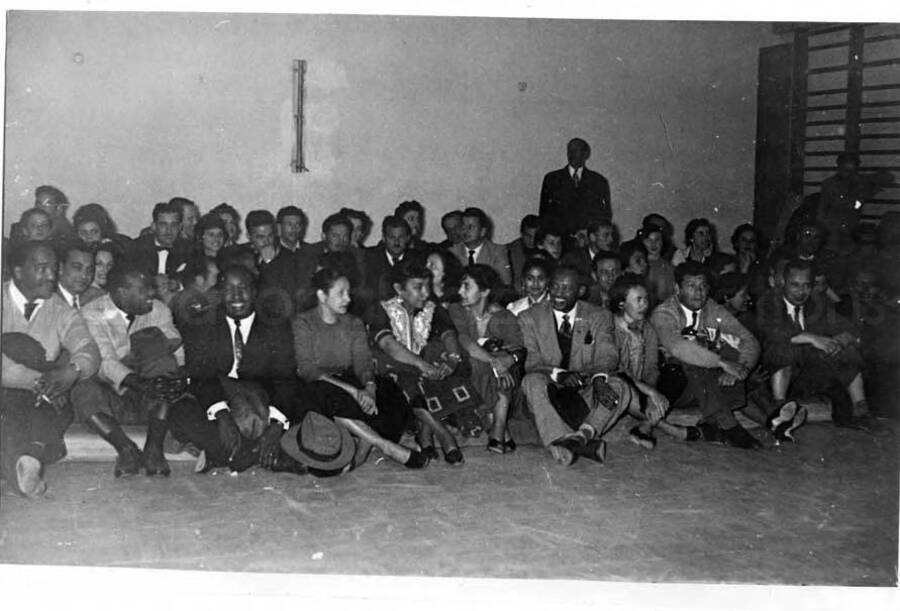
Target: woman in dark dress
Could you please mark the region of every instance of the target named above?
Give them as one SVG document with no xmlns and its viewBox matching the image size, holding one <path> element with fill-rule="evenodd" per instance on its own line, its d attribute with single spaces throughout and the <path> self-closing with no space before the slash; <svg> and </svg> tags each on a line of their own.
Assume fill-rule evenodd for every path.
<svg viewBox="0 0 900 611">
<path fill-rule="evenodd" d="M 488 265 L 476 264 L 464 268 L 460 291 L 461 303 L 450 305 L 449 312 L 459 335 L 460 344 L 470 357 L 472 369 L 472 382 L 483 400 L 482 408 L 490 413 L 490 432 L 486 449 L 499 454 L 515 451 L 516 445 L 506 429 L 507 418 L 511 397 L 521 378 L 519 363 L 524 361 L 524 341 L 515 315 L 491 300 L 494 292 L 501 283 L 498 274 Z"/>
<path fill-rule="evenodd" d="M 428 462 L 428 456 L 398 444 L 404 430 L 408 408 L 403 401 L 397 401 L 397 393 L 389 380 L 376 380 L 373 363 L 365 328 L 361 320 L 346 313 L 350 303 L 350 284 L 347 278 L 334 269 L 322 268 L 313 275 L 311 282 L 317 298 L 317 306 L 294 317 L 293 326 L 298 376 L 306 383 L 305 398 L 312 409 L 330 417 L 350 431 L 358 440 L 355 465 L 362 463 L 373 445 L 386 455 L 409 468 L 423 468 Z"/>
</svg>

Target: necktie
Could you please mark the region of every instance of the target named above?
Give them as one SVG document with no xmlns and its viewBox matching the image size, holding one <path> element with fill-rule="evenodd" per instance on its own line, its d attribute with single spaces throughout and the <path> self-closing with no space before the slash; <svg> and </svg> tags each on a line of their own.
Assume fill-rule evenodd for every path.
<svg viewBox="0 0 900 611">
<path fill-rule="evenodd" d="M 127 325 L 127 329 L 131 330 L 130 329 L 133 324 L 135 320 L 135 315 L 133 314 L 126 314 Z"/>
<path fill-rule="evenodd" d="M 476 251 L 472 249 L 471 249 L 469 250 L 468 251 L 468 264 L 470 265 L 474 265 L 475 263 L 475 255 Z"/>
<path fill-rule="evenodd" d="M 33 301 L 28 301 L 25 305 L 24 310 L 24 314 L 26 321 L 30 321 L 30 319 L 34 311 L 37 306 L 37 302 Z"/>
<path fill-rule="evenodd" d="M 793 321 L 802 331 L 803 327 L 800 320 L 802 306 L 796 304 L 793 309 Z"/>
<path fill-rule="evenodd" d="M 240 320 L 235 318 L 234 344 L 234 349 L 235 371 L 239 369 L 243 355 L 244 343 L 242 335 L 240 331 Z"/>
<path fill-rule="evenodd" d="M 568 314 L 563 314 L 561 323 L 557 333 L 560 348 L 562 356 L 560 367 L 563 369 L 568 369 L 572 342 L 572 328 Z"/>
<path fill-rule="evenodd" d="M 694 331 L 695 330 L 697 329 L 699 313 L 698 311 L 692 311 L 692 318 L 691 327 Z"/>
<path fill-rule="evenodd" d="M 73 295 L 73 306 L 76 310 L 80 311 L 80 303 L 79 296 L 77 295 Z"/>
<path fill-rule="evenodd" d="M 575 170 L 572 176 L 574 184 L 576 188 L 579 186 L 580 182 L 578 171 L 579 170 Z"/>
</svg>

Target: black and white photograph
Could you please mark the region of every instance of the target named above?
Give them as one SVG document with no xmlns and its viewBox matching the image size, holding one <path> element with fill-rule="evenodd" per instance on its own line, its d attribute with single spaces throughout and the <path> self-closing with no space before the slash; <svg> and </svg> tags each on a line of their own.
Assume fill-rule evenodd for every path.
<svg viewBox="0 0 900 611">
<path fill-rule="evenodd" d="M 91 3 L 5 6 L 0 441 L 0 600 L 6 609 L 82 604 L 138 610 L 180 604 L 341 608 L 794 609 L 897 608 L 900 477 L 900 11 L 896 6 L 826 2 L 792 10 L 767 2 L 729 12 L 705 6 L 568 7 L 536 3 L 253 4 Z"/>
</svg>

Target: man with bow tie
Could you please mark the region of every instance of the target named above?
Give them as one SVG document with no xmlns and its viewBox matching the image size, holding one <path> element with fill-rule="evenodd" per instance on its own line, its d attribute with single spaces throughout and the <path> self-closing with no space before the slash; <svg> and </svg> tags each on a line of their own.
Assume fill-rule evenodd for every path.
<svg viewBox="0 0 900 611">
<path fill-rule="evenodd" d="M 765 295 L 757 307 L 758 327 L 762 336 L 764 365 L 771 373 L 771 387 L 776 403 L 791 409 L 798 409 L 796 399 L 806 394 L 825 394 L 832 402 L 832 421 L 839 426 L 850 427 L 881 434 L 887 431 L 870 413 L 861 374 L 862 358 L 858 348 L 859 331 L 847 320 L 836 313 L 833 306 L 812 290 L 814 267 L 809 261 L 796 259 L 787 262 L 782 273 L 783 284 Z"/>
<path fill-rule="evenodd" d="M 182 224 L 182 210 L 180 204 L 167 202 L 155 204 L 153 211 L 152 233 L 142 235 L 131 243 L 124 259 L 129 265 L 143 269 L 152 276 L 158 277 L 155 283 L 159 284 L 164 279 L 173 280 L 176 273 L 183 270 L 193 251 L 193 243 L 181 236 Z"/>
<path fill-rule="evenodd" d="M 527 351 L 522 389 L 534 415 L 541 440 L 558 463 L 568 466 L 580 456 L 599 462 L 605 459 L 605 443 L 602 438 L 637 397 L 629 385 L 611 373 L 617 370 L 618 360 L 611 313 L 578 298 L 585 290 L 576 268 L 561 266 L 552 273 L 549 288 L 549 298 L 522 312 L 518 318 Z"/>
</svg>

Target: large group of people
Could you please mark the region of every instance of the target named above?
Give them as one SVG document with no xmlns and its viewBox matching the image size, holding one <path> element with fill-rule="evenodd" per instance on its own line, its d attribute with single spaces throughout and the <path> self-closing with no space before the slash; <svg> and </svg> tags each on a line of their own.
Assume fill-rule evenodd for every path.
<svg viewBox="0 0 900 611">
<path fill-rule="evenodd" d="M 679 249 L 672 224 L 659 212 L 648 212 L 630 240 L 614 222 L 608 180 L 585 166 L 591 147 L 578 137 L 567 144 L 568 165 L 545 175 L 537 212 L 521 219 L 520 236 L 507 245 L 492 241 L 492 218 L 477 206 L 446 212 L 439 220 L 446 239 L 436 244 L 423 240 L 427 209 L 417 201 L 405 201 L 381 221 L 378 243 L 366 247 L 374 223 L 365 211 L 343 208 L 324 218 L 319 242 L 307 243 L 308 217 L 298 206 L 251 210 L 244 219 L 226 202 L 203 212 L 192 200 L 180 196 L 153 206 L 150 223 L 133 238 L 120 234 L 104 205 L 85 203 L 67 220 L 69 200 L 56 186 L 41 186 L 4 243 L 0 467 L 14 491 L 32 499 L 46 492 L 45 467 L 65 456 L 64 431 L 78 419 L 116 450 L 114 477 L 170 475 L 165 453 L 172 443 L 197 454 L 196 472 L 257 467 L 296 474 L 337 475 L 363 464 L 373 446 L 398 464 L 417 470 L 442 457 L 450 465 L 463 465 L 462 436 L 483 437 L 485 450 L 501 456 L 518 449 L 508 421 L 514 413 L 532 422 L 550 458 L 566 467 L 579 459 L 605 462 L 607 433 L 624 425 L 632 442 L 651 450 L 658 431 L 679 442 L 711 442 L 751 451 L 769 441 L 790 443 L 807 416 L 805 400 L 815 395 L 829 398 L 834 424 L 878 435 L 891 432 L 870 410 L 867 390 L 896 379 L 896 335 L 897 275 L 879 276 L 898 256 L 897 214 L 887 214 L 877 230 L 858 221 L 859 190 L 871 184 L 858 176 L 858 158 L 841 156 L 838 174 L 814 197 L 787 207 L 779 235 L 766 236 L 751 224 L 740 225 L 731 236 L 732 253 L 718 250 L 715 225 L 701 216 L 688 222 Z M 689 427 L 668 421 L 672 409 L 695 405 L 701 416 Z M 144 445 L 139 448 L 122 427 L 135 424 L 147 427 Z M 761 425 L 762 434 L 748 431 L 735 416 L 738 411 Z M 852 233 L 852 240 L 831 240 L 834 231 Z"/>
</svg>

